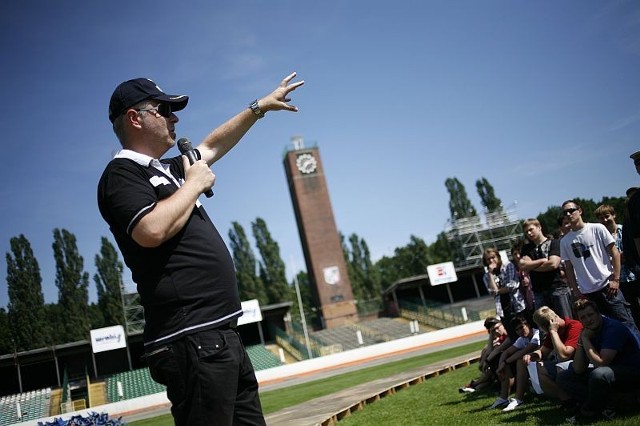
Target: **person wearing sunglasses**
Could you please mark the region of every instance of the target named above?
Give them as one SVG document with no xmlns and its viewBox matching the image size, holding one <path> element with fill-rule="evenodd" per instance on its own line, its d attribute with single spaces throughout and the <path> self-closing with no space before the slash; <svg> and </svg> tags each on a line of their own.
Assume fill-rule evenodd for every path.
<svg viewBox="0 0 640 426">
<path fill-rule="evenodd" d="M 604 225 L 597 223 L 585 223 L 582 218 L 582 209 L 574 200 L 567 200 L 562 205 L 562 211 L 569 219 L 572 230 L 560 240 L 561 257 L 565 262 L 565 269 L 567 281 L 574 293 L 576 299 L 587 298 L 597 304 L 602 313 L 623 323 L 636 334 L 640 334 L 633 320 L 628 304 L 619 288 L 621 264 L 620 253 L 616 247 L 614 238 Z"/>
<path fill-rule="evenodd" d="M 254 371 L 236 328 L 242 312 L 233 261 L 222 238 L 199 200 L 200 195 L 209 191 L 216 180 L 210 166 L 232 149 L 255 123 L 270 111 L 298 111 L 297 107 L 290 105 L 289 94 L 305 83 L 292 81 L 297 73 L 293 73 L 283 79 L 273 92 L 252 102 L 233 117 L 209 133 L 195 149 L 195 160 L 180 155 L 170 158 L 162 158 L 176 143 L 177 112 L 186 108 L 189 98 L 185 95 L 168 95 L 152 80 L 141 78 L 126 81 L 117 86 L 110 99 L 109 118 L 122 148 L 107 165 L 98 183 L 98 205 L 102 216 L 109 226 L 137 285 L 145 315 L 144 343 L 146 361 L 153 379 L 167 387 L 167 395 L 172 404 L 171 411 L 176 425 L 229 425 L 234 424 L 265 425 Z"/>
</svg>

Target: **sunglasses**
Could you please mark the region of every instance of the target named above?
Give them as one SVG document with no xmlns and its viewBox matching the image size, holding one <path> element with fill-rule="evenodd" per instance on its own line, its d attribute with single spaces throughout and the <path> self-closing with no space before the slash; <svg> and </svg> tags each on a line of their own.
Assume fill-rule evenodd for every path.
<svg viewBox="0 0 640 426">
<path fill-rule="evenodd" d="M 171 105 L 167 103 L 161 103 L 156 106 L 147 108 L 138 109 L 134 109 L 134 110 L 139 112 L 146 111 L 154 111 L 158 114 L 166 118 L 172 117 L 171 116 L 172 112 Z"/>
<path fill-rule="evenodd" d="M 578 208 L 570 208 L 563 210 L 563 214 L 566 215 L 571 215 L 575 212 L 579 210 Z"/>
</svg>

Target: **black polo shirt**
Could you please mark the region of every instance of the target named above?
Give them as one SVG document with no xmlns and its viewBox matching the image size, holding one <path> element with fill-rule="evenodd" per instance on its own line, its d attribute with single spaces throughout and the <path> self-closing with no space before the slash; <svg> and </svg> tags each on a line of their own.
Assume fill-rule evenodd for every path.
<svg viewBox="0 0 640 426">
<path fill-rule="evenodd" d="M 156 248 L 145 248 L 137 244 L 130 235 L 141 218 L 153 210 L 159 201 L 172 195 L 185 180 L 181 156 L 159 160 L 124 149 L 107 166 L 98 184 L 98 206 L 103 217 L 109 225 L 140 294 L 146 322 L 144 334 L 145 345 L 165 343 L 188 333 L 220 326 L 240 316 L 242 312 L 232 258 L 222 238 L 202 206 L 197 202 L 194 206 L 187 224 L 172 238 Z"/>
</svg>

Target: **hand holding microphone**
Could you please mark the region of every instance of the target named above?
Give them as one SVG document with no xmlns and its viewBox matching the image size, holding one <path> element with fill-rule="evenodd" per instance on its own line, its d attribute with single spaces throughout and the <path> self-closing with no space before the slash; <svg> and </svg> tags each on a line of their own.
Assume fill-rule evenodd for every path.
<svg viewBox="0 0 640 426">
<path fill-rule="evenodd" d="M 186 156 L 188 160 L 190 165 L 192 165 L 198 161 L 196 154 L 190 142 L 187 138 L 180 138 L 177 142 L 178 148 L 182 155 Z M 213 197 L 213 192 L 210 188 L 206 190 L 205 189 L 204 193 L 207 198 Z"/>
</svg>

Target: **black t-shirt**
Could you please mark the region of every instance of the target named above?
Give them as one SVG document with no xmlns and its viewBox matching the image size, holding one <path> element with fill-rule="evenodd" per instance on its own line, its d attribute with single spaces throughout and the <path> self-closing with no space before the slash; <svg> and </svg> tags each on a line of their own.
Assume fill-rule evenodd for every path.
<svg viewBox="0 0 640 426">
<path fill-rule="evenodd" d="M 547 291 L 556 286 L 564 285 L 561 274 L 560 267 L 549 271 L 534 271 L 529 272 L 533 292 L 540 292 Z M 553 255 L 560 257 L 560 241 L 556 239 L 547 239 L 539 245 L 531 243 L 525 245 L 522 250 L 521 255 L 526 256 L 533 260 L 546 259 Z"/>
<path fill-rule="evenodd" d="M 137 244 L 131 237 L 132 231 L 141 218 L 153 210 L 158 201 L 168 197 L 178 190 L 178 185 L 166 174 L 149 163 L 145 165 L 144 156 L 134 154 L 132 158 L 114 158 L 107 166 L 100 180 L 98 188 L 98 203 L 101 214 L 109 226 L 137 285 L 145 315 L 145 344 L 164 343 L 188 333 L 216 327 L 238 317 L 242 313 L 233 262 L 226 245 L 202 206 L 195 204 L 187 225 L 172 238 L 156 248 L 145 248 Z M 183 181 L 184 173 L 181 156 L 161 161 L 178 181 Z"/>
</svg>

